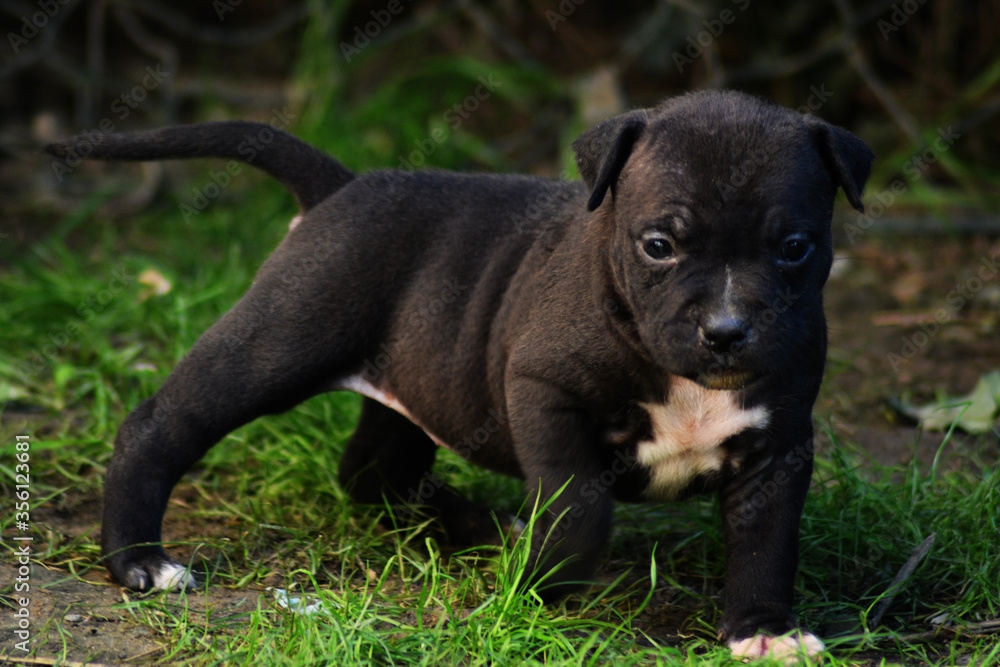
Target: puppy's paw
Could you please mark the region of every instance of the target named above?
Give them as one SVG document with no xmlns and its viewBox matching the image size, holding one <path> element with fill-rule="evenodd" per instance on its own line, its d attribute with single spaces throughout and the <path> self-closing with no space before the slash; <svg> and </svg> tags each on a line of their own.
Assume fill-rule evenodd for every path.
<svg viewBox="0 0 1000 667">
<path fill-rule="evenodd" d="M 196 588 L 196 583 L 194 578 L 184 566 L 169 558 L 148 558 L 141 561 L 135 561 L 124 566 L 120 571 L 114 574 L 122 585 L 133 590 L 162 590 L 173 591 L 190 590 Z"/>
<path fill-rule="evenodd" d="M 152 588 L 163 590 L 190 590 L 196 588 L 196 583 L 194 578 L 188 570 L 182 565 L 173 561 L 164 563 L 157 567 L 152 570 Z"/>
<path fill-rule="evenodd" d="M 734 656 L 750 658 L 757 658 L 766 657 L 779 660 L 786 664 L 794 664 L 806 656 L 813 656 L 823 651 L 825 647 L 821 640 L 811 633 L 796 631 L 778 637 L 760 634 L 740 640 L 729 640 L 728 645 Z"/>
</svg>

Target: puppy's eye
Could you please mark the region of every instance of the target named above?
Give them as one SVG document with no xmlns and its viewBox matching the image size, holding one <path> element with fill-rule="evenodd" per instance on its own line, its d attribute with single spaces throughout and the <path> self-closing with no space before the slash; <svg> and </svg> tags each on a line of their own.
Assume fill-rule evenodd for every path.
<svg viewBox="0 0 1000 667">
<path fill-rule="evenodd" d="M 778 254 L 779 260 L 783 263 L 790 265 L 797 265 L 801 263 L 810 255 L 813 248 L 813 244 L 805 238 L 797 236 L 792 236 L 785 239 L 780 246 Z"/>
<path fill-rule="evenodd" d="M 661 261 L 674 257 L 674 249 L 670 241 L 666 237 L 659 235 L 652 235 L 643 239 L 642 244 L 642 248 L 644 253 L 653 260 Z"/>
</svg>

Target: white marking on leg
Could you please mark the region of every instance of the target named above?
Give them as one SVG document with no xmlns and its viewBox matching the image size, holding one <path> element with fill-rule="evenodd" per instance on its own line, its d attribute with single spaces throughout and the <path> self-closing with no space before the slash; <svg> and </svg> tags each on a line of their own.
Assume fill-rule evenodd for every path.
<svg viewBox="0 0 1000 667">
<path fill-rule="evenodd" d="M 294 230 L 301 222 L 303 218 L 301 214 L 297 214 L 289 223 L 289 231 Z"/>
<path fill-rule="evenodd" d="M 767 657 L 779 660 L 786 664 L 795 664 L 801 656 L 814 656 L 825 650 L 825 646 L 821 640 L 811 633 L 799 631 L 794 631 L 788 634 L 777 637 L 760 634 L 740 640 L 729 641 L 728 645 L 734 656 L 753 658 Z"/>
<path fill-rule="evenodd" d="M 641 404 L 652 420 L 653 439 L 639 443 L 637 454 L 638 461 L 650 469 L 650 483 L 643 495 L 652 500 L 673 500 L 696 476 L 720 470 L 725 462 L 728 453 L 719 446 L 728 438 L 750 428 L 764 428 L 769 420 L 769 411 L 763 406 L 747 409 L 740 407 L 737 392 L 707 389 L 694 382 L 678 376 L 670 376 L 670 392 L 666 402 L 661 404 Z"/>
<path fill-rule="evenodd" d="M 152 572 L 152 589 L 173 590 L 193 589 L 197 586 L 193 577 L 184 566 L 176 563 L 166 562 L 159 566 L 151 568 Z"/>
</svg>

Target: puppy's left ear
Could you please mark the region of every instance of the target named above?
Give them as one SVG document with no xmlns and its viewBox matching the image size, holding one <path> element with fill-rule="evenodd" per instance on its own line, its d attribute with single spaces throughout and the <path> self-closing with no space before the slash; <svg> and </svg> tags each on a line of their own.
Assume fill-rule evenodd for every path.
<svg viewBox="0 0 1000 667">
<path fill-rule="evenodd" d="M 828 171 L 836 184 L 842 188 L 852 206 L 860 212 L 864 211 L 861 194 L 870 174 L 875 155 L 863 141 L 852 133 L 839 127 L 831 125 L 813 116 L 806 116 L 805 121 L 816 142 L 817 148 Z"/>
<path fill-rule="evenodd" d="M 572 146 L 575 153 L 578 170 L 591 192 L 587 207 L 590 212 L 599 207 L 609 188 L 614 196 L 618 179 L 634 147 L 636 141 L 646 126 L 646 110 L 636 110 L 602 122 L 585 132 L 576 139 Z"/>
</svg>

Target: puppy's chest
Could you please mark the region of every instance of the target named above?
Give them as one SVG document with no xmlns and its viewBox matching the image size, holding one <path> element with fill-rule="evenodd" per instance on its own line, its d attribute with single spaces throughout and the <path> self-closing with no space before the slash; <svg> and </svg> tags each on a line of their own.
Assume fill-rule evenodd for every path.
<svg viewBox="0 0 1000 667">
<path fill-rule="evenodd" d="M 636 462 L 646 468 L 649 475 L 649 483 L 642 495 L 649 500 L 675 500 L 697 477 L 721 472 L 726 466 L 738 467 L 742 461 L 741 453 L 728 451 L 722 444 L 730 438 L 749 429 L 760 429 L 767 426 L 770 416 L 766 407 L 743 408 L 740 404 L 736 392 L 711 390 L 683 378 L 673 377 L 668 399 L 661 403 L 641 403 L 640 407 L 648 414 L 650 426 L 647 433 L 638 443 L 636 449 Z"/>
</svg>

